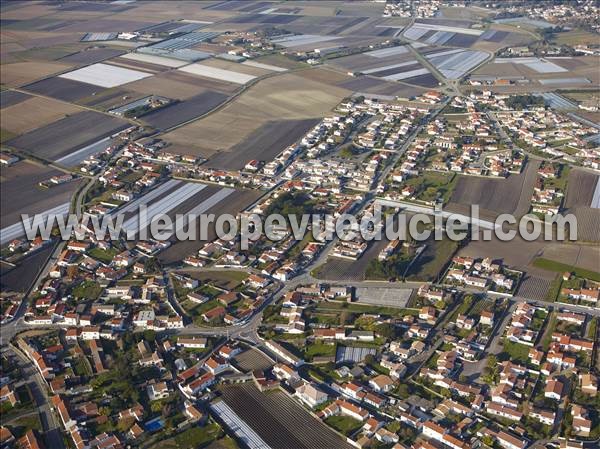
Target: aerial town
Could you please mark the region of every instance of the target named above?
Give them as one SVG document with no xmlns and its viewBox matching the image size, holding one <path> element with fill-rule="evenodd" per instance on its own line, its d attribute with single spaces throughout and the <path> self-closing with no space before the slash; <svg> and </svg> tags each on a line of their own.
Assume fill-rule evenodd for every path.
<svg viewBox="0 0 600 449">
<path fill-rule="evenodd" d="M 313 1 L 287 0 L 89 0 L 14 1 L 1 1 L 0 268 L 0 449 L 529 449 L 592 449 L 600 446 L 600 8 L 595 0 L 486 1 L 402 0 Z M 218 224 L 229 215 L 231 227 L 252 217 L 264 221 L 264 232 L 222 234 Z M 334 235 L 326 219 L 356 218 L 351 237 Z M 181 237 L 208 214 L 214 218 L 196 239 Z M 174 232 L 161 239 L 156 224 L 166 217 L 175 221 Z M 395 229 L 417 217 L 430 217 L 402 236 Z M 456 218 L 467 222 L 461 239 L 449 239 Z M 299 235 L 298 222 L 310 215 L 324 220 L 310 221 Z M 385 233 L 382 239 L 368 239 L 363 231 Z M 116 219 L 120 234 L 101 224 Z M 542 226 L 550 235 L 526 237 Z"/>
</svg>

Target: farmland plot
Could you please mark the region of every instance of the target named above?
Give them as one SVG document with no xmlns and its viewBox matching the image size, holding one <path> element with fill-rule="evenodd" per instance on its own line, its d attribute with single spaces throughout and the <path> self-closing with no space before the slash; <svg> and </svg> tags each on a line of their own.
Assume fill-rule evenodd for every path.
<svg viewBox="0 0 600 449">
<path fill-rule="evenodd" d="M 39 157 L 49 160 L 59 159 L 69 154 L 74 150 L 90 144 L 124 129 L 130 126 L 125 121 L 90 111 L 84 111 L 57 121 L 10 140 L 7 144 L 21 150 L 29 152 Z"/>
<path fill-rule="evenodd" d="M 16 63 L 2 64 L 0 71 L 2 78 L 2 83 L 9 87 L 17 87 L 51 75 L 68 69 L 73 66 L 71 64 L 54 62 L 14 62 Z"/>
<path fill-rule="evenodd" d="M 234 360 L 237 367 L 245 372 L 250 372 L 256 370 L 267 370 L 273 367 L 273 362 L 268 359 L 265 355 L 258 351 L 253 349 L 248 349 L 235 356 Z"/>
<path fill-rule="evenodd" d="M 164 107 L 145 115 L 141 120 L 156 128 L 162 130 L 168 129 L 180 124 L 191 120 L 208 112 L 226 100 L 227 96 L 223 93 L 207 91 L 183 101 Z"/>
<path fill-rule="evenodd" d="M 89 84 L 58 77 L 52 77 L 24 86 L 25 90 L 35 93 L 70 102 L 75 102 L 81 99 L 103 92 L 106 89 Z"/>
<path fill-rule="evenodd" d="M 141 53 L 128 53 L 121 56 L 121 58 L 130 60 L 135 61 L 148 63 L 171 68 L 175 68 L 182 67 L 188 63 L 185 61 L 169 58 L 161 56 L 150 55 Z"/>
<path fill-rule="evenodd" d="M 254 79 L 255 76 L 223 69 L 202 64 L 196 63 L 181 68 L 178 70 L 200 76 L 239 84 L 245 84 Z"/>
<path fill-rule="evenodd" d="M 328 449 L 332 448 L 347 449 L 353 447 L 344 441 L 328 427 L 306 411 L 302 406 L 280 391 L 274 391 L 267 394 L 262 393 L 251 383 L 223 387 L 221 390 L 225 403 L 244 421 L 273 449 L 287 449 L 291 447 L 298 449 Z"/>
<path fill-rule="evenodd" d="M 529 274 L 525 274 L 522 279 L 515 296 L 522 297 L 529 299 L 540 300 L 545 299 L 550 288 L 552 280 Z"/>
<path fill-rule="evenodd" d="M 97 63 L 92 65 L 60 75 L 60 78 L 68 79 L 107 88 L 118 86 L 152 76 L 150 73 L 128 69 L 107 64 L 101 63 Z"/>
<path fill-rule="evenodd" d="M 302 120 L 310 118 L 319 118 L 329 113 L 338 102 L 351 92 L 347 90 L 304 79 L 297 75 L 284 74 L 262 80 L 250 88 L 218 111 L 166 134 L 163 138 L 168 142 L 187 147 L 191 151 L 209 158 L 218 151 L 230 151 L 235 146 L 241 144 L 257 130 L 269 122 L 283 120 Z"/>
<path fill-rule="evenodd" d="M 446 78 L 452 79 L 456 79 L 460 78 L 485 60 L 488 56 L 488 54 L 484 52 L 471 50 L 462 50 L 451 50 L 427 54 L 426 57 Z"/>
<path fill-rule="evenodd" d="M 338 84 L 339 86 L 359 93 L 398 97 L 408 99 L 423 94 L 426 90 L 420 88 L 392 82 L 368 76 L 354 77 Z"/>
<path fill-rule="evenodd" d="M 13 267 L 3 263 L 0 266 L 0 289 L 4 292 L 24 292 L 30 287 L 42 266 L 46 263 L 53 249 L 52 244 L 42 249 L 21 260 L 17 267 Z"/>
<path fill-rule="evenodd" d="M 567 194 L 565 204 L 566 209 L 580 206 L 587 207 L 591 207 L 600 181 L 600 175 L 583 170 L 574 169 L 569 172 Z"/>
<path fill-rule="evenodd" d="M 10 131 L 16 134 L 21 134 L 36 128 L 44 126 L 68 115 L 80 112 L 82 109 L 73 105 L 42 97 L 31 97 L 24 101 L 12 106 L 7 107 L 2 110 L 2 128 Z"/>
<path fill-rule="evenodd" d="M 107 48 L 95 48 L 97 49 L 84 50 L 64 57 L 58 60 L 61 62 L 71 63 L 79 65 L 93 64 L 98 62 L 118 56 L 123 55 L 124 51 Z"/>
<path fill-rule="evenodd" d="M 448 209 L 452 209 L 455 204 L 467 206 L 477 204 L 482 212 L 488 212 L 494 215 L 509 213 L 520 216 L 528 212 L 538 168 L 540 164 L 540 160 L 530 160 L 523 172 L 517 175 L 511 174 L 505 179 L 497 179 L 478 177 L 460 176 L 453 193 Z"/>
<path fill-rule="evenodd" d="M 193 97 L 206 91 L 214 91 L 229 94 L 234 92 L 241 87 L 238 84 L 230 83 L 220 80 L 208 79 L 177 71 L 170 71 L 155 75 L 155 76 L 131 83 L 126 86 L 129 89 L 147 95 L 158 95 L 176 99 L 185 99 Z"/>
<path fill-rule="evenodd" d="M 72 194 L 77 188 L 77 181 L 56 186 L 50 189 L 43 189 L 37 186 L 39 182 L 61 173 L 59 171 L 27 161 L 21 161 L 9 167 L 2 166 L 0 188 L 2 192 L 0 204 L 2 211 L 2 216 L 0 220 L 0 233 L 3 241 L 9 237 L 5 237 L 7 228 L 20 222 L 21 214 L 25 213 L 31 215 L 44 212 L 69 203 Z"/>
<path fill-rule="evenodd" d="M 581 170 L 574 169 L 569 174 L 567 193 L 565 204 L 568 213 L 572 213 L 576 216 L 578 224 L 578 239 L 586 241 L 600 241 L 600 176 L 596 174 Z"/>
<path fill-rule="evenodd" d="M 280 152 L 304 136 L 312 127 L 318 123 L 319 119 L 306 119 L 302 120 L 288 120 L 270 121 L 266 123 L 252 133 L 241 143 L 232 147 L 230 151 L 226 151 L 219 153 L 211 158 L 206 165 L 210 167 L 235 170 L 242 169 L 249 161 L 254 159 L 264 161 L 270 161 Z"/>
<path fill-rule="evenodd" d="M 215 186 L 208 186 L 198 194 L 187 201 L 182 203 L 176 208 L 169 212 L 169 216 L 179 213 L 194 213 L 199 214 L 204 213 L 209 214 L 213 214 L 217 217 L 223 214 L 236 214 L 254 202 L 261 194 L 258 190 L 243 190 L 221 189 Z M 188 255 L 196 253 L 206 242 L 198 239 L 187 241 L 174 241 L 170 247 L 158 255 L 159 260 L 165 264 L 180 264 L 182 258 Z M 217 236 L 213 225 L 208 226 L 208 241 L 214 240 Z M 198 222 L 198 230 L 202 224 Z"/>
<path fill-rule="evenodd" d="M 0 92 L 0 108 L 3 109 L 7 107 L 16 105 L 32 97 L 31 96 L 22 92 L 5 90 L 5 91 Z"/>
</svg>

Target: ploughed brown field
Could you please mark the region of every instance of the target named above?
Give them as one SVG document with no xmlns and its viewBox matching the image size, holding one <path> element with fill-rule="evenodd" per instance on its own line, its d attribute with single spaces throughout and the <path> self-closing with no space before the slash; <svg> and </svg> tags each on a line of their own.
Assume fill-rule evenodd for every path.
<svg viewBox="0 0 600 449">
<path fill-rule="evenodd" d="M 227 405 L 243 420 L 273 449 L 286 449 L 290 448 L 299 449 L 348 449 L 353 447 L 344 441 L 328 427 L 306 411 L 303 407 L 281 391 L 273 391 L 266 394 L 261 392 L 251 383 L 221 387 L 221 392 Z"/>
<path fill-rule="evenodd" d="M 508 213 L 520 217 L 529 211 L 531 198 L 540 161 L 530 159 L 520 174 L 510 174 L 507 179 L 501 178 L 497 179 L 471 176 L 461 176 L 457 182 L 450 201 L 446 210 L 467 213 L 470 205 L 479 205 L 482 218 L 490 218 L 504 213 Z"/>
<path fill-rule="evenodd" d="M 0 203 L 2 214 L 0 220 L 0 229 L 18 222 L 22 213 L 29 214 L 41 213 L 69 201 L 73 193 L 77 189 L 78 181 L 63 184 L 47 189 L 39 187 L 38 183 L 53 176 L 63 174 L 59 171 L 36 163 L 25 161 L 21 161 L 7 167 L 3 165 L 0 169 L 1 178 L 0 189 L 2 191 Z"/>
<path fill-rule="evenodd" d="M 16 148 L 33 154 L 38 157 L 48 160 L 57 160 L 84 146 L 88 145 L 128 127 L 129 123 L 124 120 L 91 111 L 84 111 L 57 121 L 29 132 L 11 140 L 5 143 Z"/>
<path fill-rule="evenodd" d="M 345 89 L 324 85 L 318 82 L 307 80 L 297 74 L 285 73 L 259 81 L 219 110 L 201 119 L 188 124 L 164 135 L 164 139 L 169 142 L 190 147 L 188 152 L 209 158 L 217 152 L 244 149 L 243 143 L 265 124 L 274 121 L 316 119 L 328 114 L 341 100 L 351 92 Z M 246 162 L 256 157 L 248 157 L 236 150 L 237 157 Z M 259 148 L 267 146 L 269 142 L 256 141 Z M 264 138 L 271 139 L 266 133 Z"/>
</svg>

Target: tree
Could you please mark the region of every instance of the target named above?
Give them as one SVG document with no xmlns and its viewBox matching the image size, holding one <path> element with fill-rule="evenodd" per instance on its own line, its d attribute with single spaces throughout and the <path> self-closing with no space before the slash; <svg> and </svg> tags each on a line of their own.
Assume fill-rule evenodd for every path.
<svg viewBox="0 0 600 449">
<path fill-rule="evenodd" d="M 397 389 L 397 393 L 400 397 L 404 398 L 408 398 L 410 395 L 410 391 L 408 385 L 403 383 L 404 384 L 400 384 Z"/>
<path fill-rule="evenodd" d="M 367 354 L 364 360 L 366 364 L 371 365 L 375 364 L 378 362 L 373 354 Z"/>
<path fill-rule="evenodd" d="M 156 333 L 154 330 L 148 329 L 143 332 L 143 336 L 144 340 L 150 342 L 154 342 L 156 338 Z"/>
<path fill-rule="evenodd" d="M 348 323 L 350 320 L 351 313 L 346 310 L 343 310 L 340 314 L 340 326 L 342 326 Z"/>
<path fill-rule="evenodd" d="M 389 323 L 383 323 L 376 326 L 375 331 L 377 334 L 387 339 L 391 339 L 395 337 L 396 335 L 396 328 L 393 324 Z"/>
</svg>

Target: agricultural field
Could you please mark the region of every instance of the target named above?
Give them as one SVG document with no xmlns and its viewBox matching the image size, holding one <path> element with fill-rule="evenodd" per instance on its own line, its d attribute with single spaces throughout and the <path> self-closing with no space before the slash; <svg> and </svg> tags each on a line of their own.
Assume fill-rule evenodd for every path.
<svg viewBox="0 0 600 449">
<path fill-rule="evenodd" d="M 367 270 L 371 261 L 376 260 L 380 252 L 389 242 L 385 240 L 371 242 L 361 257 L 355 261 L 332 257 L 328 258 L 324 264 L 317 268 L 314 274 L 318 279 L 333 281 L 363 281 L 368 279 Z"/>
<path fill-rule="evenodd" d="M 0 92 L 0 108 L 3 109 L 7 107 L 16 105 L 28 99 L 32 98 L 32 96 L 22 92 L 11 90 L 4 90 Z"/>
<path fill-rule="evenodd" d="M 241 370 L 245 372 L 250 372 L 256 370 L 267 370 L 273 366 L 273 362 L 260 352 L 251 348 L 244 351 L 235 356 L 234 360 L 237 367 Z"/>
<path fill-rule="evenodd" d="M 457 22 L 445 20 L 435 20 L 423 21 L 418 21 L 410 27 L 403 31 L 403 35 L 408 39 L 430 45 L 445 45 L 455 47 L 468 47 L 477 41 L 477 39 L 485 33 L 481 30 L 470 28 L 471 22 Z"/>
<path fill-rule="evenodd" d="M 127 53 L 116 59 L 112 62 L 126 60 L 131 62 L 132 61 L 148 64 L 154 66 L 161 66 L 169 68 L 177 68 L 188 64 L 184 61 L 161 56 L 150 55 L 141 53 Z"/>
<path fill-rule="evenodd" d="M 429 61 L 443 76 L 449 79 L 459 79 L 490 57 L 488 53 L 482 51 L 454 49 L 455 50 L 445 50 L 430 52 L 424 55 Z"/>
<path fill-rule="evenodd" d="M 212 186 L 208 186 L 193 198 L 180 204 L 168 213 L 169 215 L 194 211 L 197 213 L 215 214 L 216 217 L 223 214 L 236 214 L 250 205 L 262 194 L 256 190 L 236 190 L 228 189 Z M 159 254 L 158 259 L 165 264 L 179 264 L 185 256 L 196 253 L 206 242 L 201 240 L 189 241 L 176 241 L 168 248 Z M 214 230 L 214 225 L 208 226 L 208 240 L 212 241 L 216 238 L 216 234 Z M 211 206 L 203 212 L 198 211 L 208 206 Z M 201 229 L 201 224 L 198 224 L 198 230 Z M 226 197 L 221 196 L 227 193 Z"/>
<path fill-rule="evenodd" d="M 542 91 L 574 87 L 591 88 L 600 82 L 600 75 L 597 70 L 600 59 L 598 56 L 575 56 L 557 58 L 549 57 L 497 58 L 473 72 L 473 76 L 485 76 L 500 79 L 508 78 L 510 79 L 529 80 L 529 82 L 504 86 L 490 86 L 494 91 L 505 92 L 518 92 L 531 91 L 532 87 Z"/>
<path fill-rule="evenodd" d="M 406 45 L 394 46 L 338 58 L 332 59 L 327 63 L 332 66 L 356 75 L 368 75 L 386 81 L 399 81 L 424 87 L 433 87 L 438 85 L 437 79 L 418 61 Z"/>
<path fill-rule="evenodd" d="M 592 33 L 588 31 L 580 30 L 575 29 L 575 30 L 564 31 L 554 35 L 552 41 L 558 45 L 567 45 L 590 44 L 597 44 L 598 40 L 597 34 Z"/>
<path fill-rule="evenodd" d="M 481 216 L 496 216 L 503 213 L 510 213 L 520 217 L 529 211 L 531 197 L 540 161 L 536 160 L 530 160 L 524 170 L 519 175 L 511 174 L 505 179 L 495 179 L 479 177 L 461 176 L 457 181 L 448 206 L 449 211 L 458 211 L 472 204 L 479 204 Z"/>
<path fill-rule="evenodd" d="M 598 263 L 600 259 L 600 247 L 592 246 L 569 244 L 553 243 L 545 247 L 542 252 L 537 255 L 541 258 L 560 263 L 573 267 L 596 272 L 600 271 Z"/>
<path fill-rule="evenodd" d="M 568 185 L 567 194 L 564 207 L 568 209 L 578 207 L 592 207 L 593 200 L 596 194 L 598 183 L 600 180 L 600 175 L 587 171 L 574 169 L 569 172 Z"/>
<path fill-rule="evenodd" d="M 217 92 L 207 91 L 187 99 L 167 106 L 151 112 L 143 116 L 142 120 L 153 127 L 163 131 L 194 119 L 208 112 L 216 107 L 227 99 L 227 95 Z"/>
<path fill-rule="evenodd" d="M 0 289 L 4 292 L 17 292 L 22 293 L 29 289 L 32 283 L 37 275 L 39 270 L 44 266 L 53 249 L 52 245 L 48 246 L 22 259 L 16 267 L 4 263 L 0 264 Z"/>
<path fill-rule="evenodd" d="M 126 85 L 127 88 L 145 95 L 150 95 L 154 94 L 170 98 L 183 100 L 194 96 L 206 91 L 213 91 L 221 93 L 231 94 L 241 87 L 233 83 L 228 83 L 222 80 L 211 80 L 174 70 L 163 73 Z"/>
<path fill-rule="evenodd" d="M 282 392 L 274 391 L 267 394 L 259 392 L 253 384 L 224 386 L 220 391 L 226 404 L 264 440 L 272 449 L 285 449 L 292 447 L 299 449 L 328 449 L 333 447 L 341 449 L 352 448 L 330 429 L 310 414 L 300 405 Z"/>
<path fill-rule="evenodd" d="M 200 281 L 204 283 L 206 282 L 219 288 L 230 290 L 233 290 L 240 285 L 243 280 L 247 278 L 249 274 L 243 271 L 237 271 L 233 270 L 227 271 L 209 271 L 187 270 L 183 269 L 178 271 L 179 274 L 183 274 Z"/>
<path fill-rule="evenodd" d="M 2 108 L 2 128 L 16 135 L 19 135 L 54 122 L 62 118 L 81 112 L 82 109 L 73 105 L 48 98 L 40 97 L 30 97 L 24 101 Z"/>
<path fill-rule="evenodd" d="M 115 66 L 136 71 L 140 71 L 154 75 L 160 73 L 167 71 L 169 68 L 162 65 L 159 65 L 146 62 L 137 61 L 133 61 L 126 58 L 117 57 L 109 60 L 111 66 Z"/>
<path fill-rule="evenodd" d="M 407 305 L 413 293 L 413 289 L 403 289 L 379 287 L 357 287 L 355 290 L 356 302 L 360 304 L 365 304 L 392 307 L 405 308 Z"/>
<path fill-rule="evenodd" d="M 94 64 L 109 59 L 122 55 L 125 53 L 124 51 L 110 48 L 92 48 L 68 55 L 59 59 L 59 62 L 81 65 Z"/>
<path fill-rule="evenodd" d="M 319 118 L 329 113 L 336 104 L 351 91 L 329 86 L 325 87 L 320 83 L 306 80 L 295 74 L 283 74 L 262 80 L 248 89 L 220 110 L 204 118 L 177 129 L 164 135 L 165 140 L 172 143 L 189 146 L 189 151 L 209 158 L 219 151 L 232 151 L 235 146 L 242 143 L 263 126 L 275 120 L 298 120 Z M 246 161 L 251 159 L 238 155 Z M 286 147 L 282 146 L 279 151 Z"/>
<path fill-rule="evenodd" d="M 339 83 L 338 86 L 347 89 L 351 90 L 359 94 L 366 94 L 384 97 L 395 97 L 403 99 L 411 99 L 417 96 L 421 95 L 428 90 L 423 87 L 411 86 L 395 82 L 388 81 L 370 76 L 358 76 Z"/>
<path fill-rule="evenodd" d="M 302 120 L 275 120 L 267 122 L 253 132 L 241 143 L 234 146 L 228 151 L 220 152 L 211 157 L 207 164 L 210 167 L 226 169 L 243 169 L 246 163 L 251 160 L 255 160 L 270 161 L 280 152 L 288 146 L 299 140 L 302 136 L 318 123 L 319 119 L 304 119 Z"/>
<path fill-rule="evenodd" d="M 38 186 L 39 182 L 61 174 L 59 171 L 39 164 L 27 161 L 21 161 L 9 167 L 2 166 L 0 187 L 2 191 L 1 199 L 2 215 L 0 222 L 0 227 L 4 235 L 7 231 L 7 227 L 20 222 L 22 212 L 30 215 L 47 211 L 70 203 L 70 199 L 79 182 L 70 182 L 47 189 Z M 8 237 L 2 235 L 2 245 Z"/>
<path fill-rule="evenodd" d="M 1 68 L 2 78 L 2 85 L 9 87 L 18 87 L 60 72 L 65 71 L 72 67 L 72 64 L 56 62 L 38 62 L 29 61 L 25 62 L 3 63 Z"/>
<path fill-rule="evenodd" d="M 89 84 L 80 82 L 58 77 L 53 77 L 29 84 L 23 87 L 27 91 L 38 94 L 69 102 L 75 102 L 86 97 L 98 94 L 104 91 L 105 89 Z"/>
<path fill-rule="evenodd" d="M 183 72 L 207 78 L 221 80 L 236 84 L 245 84 L 256 78 L 256 76 L 220 68 L 198 63 L 195 63 L 178 69 Z"/>
<path fill-rule="evenodd" d="M 261 67 L 259 62 L 257 66 L 251 60 L 240 63 L 227 61 L 220 59 L 210 59 L 203 62 L 205 66 L 243 74 L 255 77 L 260 77 L 275 72 L 281 72 L 286 70 L 270 70 L 266 65 Z"/>
<path fill-rule="evenodd" d="M 82 147 L 86 146 L 126 128 L 128 124 L 122 120 L 91 111 L 84 111 L 59 120 L 45 126 L 41 127 L 10 140 L 6 144 L 17 149 L 33 154 L 38 157 L 48 160 L 54 160 L 59 159 Z"/>
<path fill-rule="evenodd" d="M 552 285 L 552 280 L 542 277 L 530 274 L 525 274 L 521 280 L 520 284 L 516 293 L 517 296 L 538 300 L 546 300 Z"/>
<path fill-rule="evenodd" d="M 62 78 L 108 88 L 119 86 L 151 76 L 149 73 L 124 68 L 102 63 L 97 63 L 58 76 Z"/>
<path fill-rule="evenodd" d="M 576 216 L 578 224 L 578 239 L 595 242 L 600 241 L 600 207 L 600 176 L 590 172 L 576 169 L 570 171 L 568 182 L 567 193 L 565 203 L 566 212 L 574 214 Z"/>
<path fill-rule="evenodd" d="M 123 228 L 129 232 L 137 234 L 147 228 L 155 216 L 162 214 L 168 214 L 173 218 L 176 213 L 191 213 L 202 214 L 232 193 L 233 189 L 223 189 L 198 183 L 169 180 L 137 199 L 128 203 L 118 211 L 124 216 Z M 147 216 L 145 221 L 141 221 L 138 207 L 142 205 L 147 206 Z"/>
</svg>

